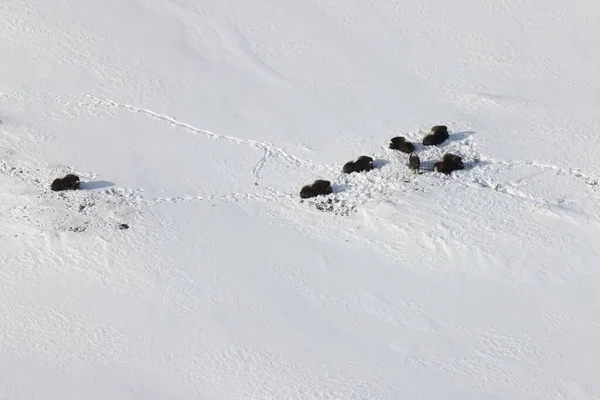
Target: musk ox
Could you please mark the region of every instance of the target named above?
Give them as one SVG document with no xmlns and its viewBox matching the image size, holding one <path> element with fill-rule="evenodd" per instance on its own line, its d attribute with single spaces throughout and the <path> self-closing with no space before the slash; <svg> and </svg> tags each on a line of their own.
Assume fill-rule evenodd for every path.
<svg viewBox="0 0 600 400">
<path fill-rule="evenodd" d="M 51 191 L 77 190 L 80 188 L 80 178 L 76 175 L 72 174 L 68 174 L 62 178 L 57 178 L 52 182 L 51 187 Z"/>
<path fill-rule="evenodd" d="M 449 138 L 449 134 L 447 128 L 447 126 L 443 125 L 437 125 L 432 127 L 429 133 L 425 136 L 422 143 L 427 146 L 438 145 L 442 143 Z"/>
<path fill-rule="evenodd" d="M 303 199 L 314 197 L 321 195 L 327 195 L 333 192 L 330 181 L 324 180 L 316 180 L 311 184 L 303 186 L 300 192 L 300 197 Z"/>
<path fill-rule="evenodd" d="M 374 167 L 373 162 L 373 158 L 366 156 L 361 156 L 355 161 L 350 161 L 345 164 L 343 168 L 343 173 L 349 174 L 355 172 L 371 171 Z"/>
</svg>

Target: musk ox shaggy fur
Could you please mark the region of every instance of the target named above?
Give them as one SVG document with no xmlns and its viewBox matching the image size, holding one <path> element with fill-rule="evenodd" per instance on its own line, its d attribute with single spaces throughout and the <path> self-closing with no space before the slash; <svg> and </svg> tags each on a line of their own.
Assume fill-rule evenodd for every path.
<svg viewBox="0 0 600 400">
<path fill-rule="evenodd" d="M 52 182 L 51 187 L 51 191 L 77 190 L 80 188 L 80 178 L 76 175 L 72 174 L 68 174 L 62 178 L 57 178 Z"/>
</svg>

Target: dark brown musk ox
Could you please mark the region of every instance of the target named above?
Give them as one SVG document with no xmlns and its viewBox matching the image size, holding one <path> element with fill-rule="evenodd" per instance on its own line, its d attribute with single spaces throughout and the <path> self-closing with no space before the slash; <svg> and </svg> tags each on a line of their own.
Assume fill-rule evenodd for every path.
<svg viewBox="0 0 600 400">
<path fill-rule="evenodd" d="M 364 155 L 359 157 L 356 161 L 350 161 L 345 164 L 343 168 L 343 173 L 349 174 L 355 172 L 359 172 L 369 171 L 374 169 L 373 158 Z"/>
<path fill-rule="evenodd" d="M 464 169 L 464 165 L 461 157 L 450 153 L 445 153 L 441 161 L 437 162 L 433 165 L 433 170 L 447 175 L 451 174 L 453 171 L 460 170 Z"/>
<path fill-rule="evenodd" d="M 51 187 L 51 191 L 77 190 L 80 188 L 80 178 L 76 175 L 72 174 L 68 174 L 62 178 L 57 178 L 52 182 Z"/>
<path fill-rule="evenodd" d="M 447 126 L 443 125 L 437 125 L 432 127 L 430 131 L 424 138 L 422 144 L 428 146 L 432 146 L 441 144 L 449 138 L 449 134 L 448 131 Z"/>
<path fill-rule="evenodd" d="M 417 174 L 420 168 L 420 159 L 416 152 L 412 152 L 409 156 L 409 162 L 408 164 L 410 169 L 414 171 Z"/>
<path fill-rule="evenodd" d="M 404 153 L 409 154 L 415 151 L 415 146 L 412 142 L 408 141 L 407 141 L 405 137 L 398 136 L 393 138 L 390 141 L 389 148 L 392 149 L 400 151 Z"/>
<path fill-rule="evenodd" d="M 330 181 L 324 180 L 316 180 L 311 184 L 303 186 L 300 192 L 300 197 L 303 199 L 315 197 L 321 195 L 327 195 L 333 192 Z"/>
</svg>

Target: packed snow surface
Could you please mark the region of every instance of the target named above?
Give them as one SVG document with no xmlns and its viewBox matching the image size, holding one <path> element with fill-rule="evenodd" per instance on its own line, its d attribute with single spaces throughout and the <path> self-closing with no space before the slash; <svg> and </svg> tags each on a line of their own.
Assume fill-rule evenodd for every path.
<svg viewBox="0 0 600 400">
<path fill-rule="evenodd" d="M 0 399 L 113 400 L 237 400 L 600 399 L 600 3 L 596 0 L 354 0 L 1 0 L 0 11 Z M 408 155 L 387 148 L 393 136 L 403 136 L 416 143 L 423 170 L 416 175 L 407 167 Z M 430 171 L 432 164 L 448 152 L 462 156 L 466 169 L 446 175 Z M 332 195 L 300 201 L 299 189 L 318 178 L 332 181 Z M 449 126 L 450 138 L 440 146 L 422 147 L 423 134 L 438 123 Z M 51 192 L 51 181 L 67 173 L 79 174 L 83 182 L 79 191 Z M 374 157 L 376 168 L 368 173 L 342 174 L 342 165 L 362 155 Z"/>
</svg>

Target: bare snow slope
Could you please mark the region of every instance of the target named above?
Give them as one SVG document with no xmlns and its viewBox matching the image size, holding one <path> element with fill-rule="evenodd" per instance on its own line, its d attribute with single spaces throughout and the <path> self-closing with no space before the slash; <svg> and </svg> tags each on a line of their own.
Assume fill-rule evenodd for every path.
<svg viewBox="0 0 600 400">
<path fill-rule="evenodd" d="M 600 399 L 600 333 L 600 73 L 600 6 L 597 1 L 523 0 L 303 0 L 63 0 L 2 0 L 0 8 L 0 399 L 241 399 L 388 399 Z M 417 148 L 426 169 L 447 151 L 462 155 L 468 167 L 448 177 L 427 171 L 415 177 L 406 166 L 407 156 L 387 149 L 389 138 L 401 134 L 419 143 L 425 130 L 441 122 L 452 130 L 450 141 L 436 148 Z M 328 212 L 319 210 L 315 200 L 299 202 L 300 186 L 319 178 L 335 183 Z M 51 180 L 69 171 L 85 179 L 81 192 L 50 193 Z M 363 154 L 375 157 L 378 168 L 367 174 L 341 175 L 342 164 Z"/>
</svg>

